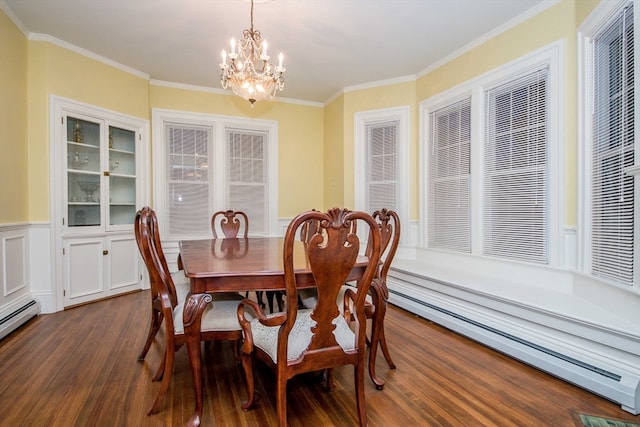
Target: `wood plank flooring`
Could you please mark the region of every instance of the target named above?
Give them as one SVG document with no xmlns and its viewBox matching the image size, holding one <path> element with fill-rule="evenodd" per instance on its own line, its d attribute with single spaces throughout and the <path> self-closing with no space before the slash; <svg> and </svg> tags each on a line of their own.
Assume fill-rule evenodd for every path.
<svg viewBox="0 0 640 427">
<path fill-rule="evenodd" d="M 144 341 L 149 321 L 149 292 L 143 291 L 51 314 L 38 316 L 0 342 L 0 426 L 183 426 L 193 412 L 193 394 L 186 349 L 178 351 L 173 380 L 164 407 L 159 414 L 147 417 L 146 412 L 153 400 L 159 384 L 150 381 L 161 355 L 161 345 L 154 344 L 145 362 L 135 361 Z M 615 404 L 476 343 L 448 330 L 395 307 L 389 307 L 386 320 L 388 340 L 398 370 L 389 370 L 381 354 L 377 366 L 379 376 L 388 382 L 383 390 L 378 392 L 367 377 L 366 392 L 369 426 L 578 426 L 578 413 L 586 413 L 640 424 L 640 417 L 629 414 Z M 243 412 L 239 406 L 245 395 L 240 366 L 235 363 L 229 342 L 203 344 L 204 426 L 276 426 L 273 374 L 258 364 L 257 374 L 258 404 L 254 410 Z M 312 375 L 299 376 L 290 381 L 288 392 L 288 413 L 290 426 L 357 426 L 352 367 L 343 367 L 335 371 L 336 389 L 329 393 Z"/>
</svg>

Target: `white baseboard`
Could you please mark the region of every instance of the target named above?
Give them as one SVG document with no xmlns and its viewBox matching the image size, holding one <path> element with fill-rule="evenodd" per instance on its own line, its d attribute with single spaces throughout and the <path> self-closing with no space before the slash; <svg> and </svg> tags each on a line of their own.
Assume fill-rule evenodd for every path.
<svg viewBox="0 0 640 427">
<path fill-rule="evenodd" d="M 640 357 L 637 337 L 606 330 L 599 325 L 589 325 L 579 319 L 575 320 L 577 332 L 574 336 L 564 324 L 572 321 L 565 316 L 554 317 L 539 310 L 514 303 L 512 309 L 498 304 L 509 304 L 502 299 L 494 305 L 483 300 L 484 296 L 469 290 L 466 296 L 464 289 L 451 285 L 447 286 L 425 277 L 395 271 L 390 273 L 388 281 L 391 303 L 435 322 L 490 347 L 576 385 L 620 404 L 623 409 L 634 414 L 640 413 Z M 607 333 L 611 336 L 607 340 L 597 339 Z M 585 336 L 595 337 L 591 343 Z M 548 326 L 556 324 L 558 329 Z"/>
<path fill-rule="evenodd" d="M 30 319 L 40 313 L 40 305 L 38 301 L 31 299 L 28 295 L 0 309 L 0 340 L 18 328 Z"/>
</svg>

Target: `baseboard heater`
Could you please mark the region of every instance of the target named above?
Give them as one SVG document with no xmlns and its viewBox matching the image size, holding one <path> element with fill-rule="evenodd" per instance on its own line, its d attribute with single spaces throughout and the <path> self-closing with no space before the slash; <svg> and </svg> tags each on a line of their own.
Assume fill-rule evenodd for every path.
<svg viewBox="0 0 640 427">
<path fill-rule="evenodd" d="M 40 302 L 33 300 L 31 300 L 20 307 L 0 319 L 0 339 L 2 339 L 32 318 L 40 313 Z"/>
<path fill-rule="evenodd" d="M 637 395 L 633 396 L 633 391 L 637 393 L 640 387 L 637 383 L 637 378 L 630 379 L 604 368 L 593 365 L 505 332 L 428 302 L 393 289 L 389 289 L 390 294 L 397 296 L 401 301 L 390 301 L 401 307 L 431 320 L 472 339 L 560 378 L 621 404 L 622 408 L 634 414 L 638 414 Z M 478 332 L 485 331 L 496 336 L 493 340 L 486 341 L 486 335 Z M 628 390 L 629 395 L 621 399 L 621 387 Z M 422 307 L 426 310 L 421 313 L 416 310 L 416 304 Z M 403 304 L 402 299 L 410 305 Z M 606 382 L 610 385 L 602 387 Z"/>
</svg>

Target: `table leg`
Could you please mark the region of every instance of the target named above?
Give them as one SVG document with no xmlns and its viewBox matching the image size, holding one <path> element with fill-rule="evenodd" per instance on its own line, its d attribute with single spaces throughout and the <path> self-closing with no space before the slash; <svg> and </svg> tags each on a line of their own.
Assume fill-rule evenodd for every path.
<svg viewBox="0 0 640 427">
<path fill-rule="evenodd" d="M 194 386 L 195 408 L 194 414 L 188 422 L 186 426 L 199 426 L 201 421 L 203 406 L 202 379 L 202 370 L 200 348 L 201 317 L 206 305 L 212 301 L 211 295 L 207 294 L 190 294 L 185 303 L 183 314 L 183 319 L 185 331 L 185 344 L 187 348 Z"/>
</svg>

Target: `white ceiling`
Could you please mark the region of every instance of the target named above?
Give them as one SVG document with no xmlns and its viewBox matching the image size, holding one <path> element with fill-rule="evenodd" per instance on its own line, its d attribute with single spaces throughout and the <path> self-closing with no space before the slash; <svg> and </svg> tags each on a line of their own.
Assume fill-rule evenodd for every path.
<svg viewBox="0 0 640 427">
<path fill-rule="evenodd" d="M 557 0 L 273 0 L 266 2 L 256 0 L 254 8 L 254 26 L 268 42 L 272 62 L 282 50 L 286 69 L 283 98 L 324 103 L 346 88 L 391 79 L 414 77 L 435 64 L 496 32 L 557 2 Z M 240 38 L 243 30 L 250 27 L 250 0 L 0 0 L 0 6 L 30 38 L 52 37 L 149 75 L 150 79 L 220 89 L 219 73 L 220 53 L 223 48 L 228 51 L 230 37 Z"/>
</svg>

